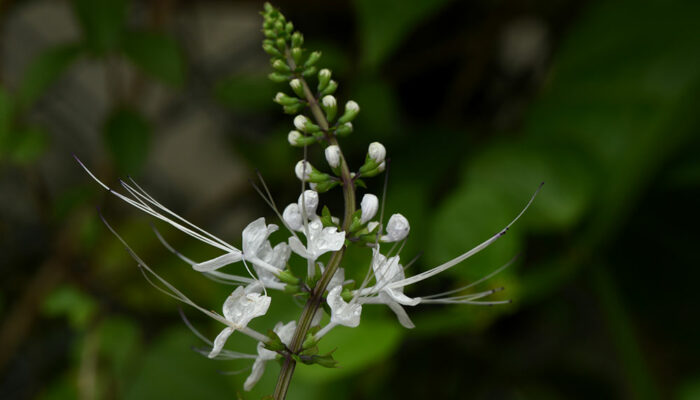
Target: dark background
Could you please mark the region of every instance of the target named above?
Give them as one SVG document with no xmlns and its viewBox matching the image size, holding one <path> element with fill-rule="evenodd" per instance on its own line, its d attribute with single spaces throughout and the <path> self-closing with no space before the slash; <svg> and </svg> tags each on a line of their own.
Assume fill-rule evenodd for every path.
<svg viewBox="0 0 700 400">
<path fill-rule="evenodd" d="M 352 135 L 341 142 L 351 166 L 360 167 L 369 141 L 382 141 L 391 160 L 386 212 L 402 212 L 413 226 L 402 260 L 423 252 L 412 273 L 457 256 L 493 234 L 518 213 L 542 180 L 547 183 L 526 215 L 497 244 L 452 270 L 407 290 L 408 295 L 421 296 L 463 285 L 485 275 L 520 253 L 517 263 L 481 286 L 507 288 L 495 298 L 514 300 L 508 306 L 421 306 L 408 310 L 418 328 L 404 330 L 387 309 L 365 306 L 361 328 L 336 328 L 322 343 L 322 350 L 333 350 L 341 368 L 298 367 L 289 399 L 473 398 L 477 399 L 700 398 L 698 230 L 700 195 L 700 102 L 700 3 L 693 1 L 533 1 L 359 0 L 352 2 L 281 2 L 276 4 L 305 36 L 307 49 L 324 51 L 319 65 L 329 67 L 340 84 L 339 104 L 353 98 L 362 107 Z M 260 3 L 225 1 L 3 1 L 0 11 L 0 399 L 159 399 L 257 398 L 272 391 L 279 367 L 272 361 L 253 394 L 241 393 L 247 370 L 235 376 L 218 373 L 249 368 L 250 362 L 210 361 L 190 350 L 201 344 L 179 319 L 177 304 L 148 285 L 129 256 L 99 220 L 96 206 L 152 267 L 206 308 L 218 310 L 230 290 L 191 271 L 163 248 L 152 233 L 148 218 L 106 193 L 72 160 L 73 152 L 107 183 L 118 186 L 118 177 L 134 176 L 152 195 L 193 222 L 239 246 L 241 228 L 260 215 L 275 218 L 248 183 L 259 169 L 280 205 L 295 200 L 299 186 L 291 168 L 303 156 L 285 140 L 292 121 L 271 100 L 277 91 L 290 89 L 265 79 L 271 68 L 261 47 Z M 275 296 L 269 316 L 252 324 L 264 332 L 278 320 L 296 319 L 301 309 L 284 296 Z M 213 257 L 217 253 L 166 226 L 158 225 L 170 242 L 194 259 Z M 212 338 L 221 326 L 184 309 L 197 328 Z M 253 353 L 255 344 L 244 336 L 233 336 L 227 347 Z M 366 260 L 349 258 L 344 266 L 351 274 L 364 275 Z M 336 192 L 321 197 L 337 216 L 343 208 Z M 326 165 L 316 147 L 310 156 L 316 166 Z M 382 179 L 374 179 L 369 190 L 380 191 Z"/>
</svg>

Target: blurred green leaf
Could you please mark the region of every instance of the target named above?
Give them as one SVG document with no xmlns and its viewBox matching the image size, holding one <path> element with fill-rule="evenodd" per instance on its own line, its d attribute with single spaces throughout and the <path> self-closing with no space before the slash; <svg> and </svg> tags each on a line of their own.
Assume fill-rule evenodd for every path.
<svg viewBox="0 0 700 400">
<path fill-rule="evenodd" d="M 331 369 L 314 366 L 298 365 L 296 373 L 300 379 L 318 384 L 327 381 L 350 375 L 381 361 L 390 356 L 399 346 L 401 337 L 404 330 L 397 321 L 391 319 L 377 320 L 364 318 L 361 325 L 357 328 L 338 327 L 329 333 L 323 340 L 320 346 L 324 348 L 337 348 L 333 355 L 338 362 L 338 368 Z"/>
<path fill-rule="evenodd" d="M 63 316 L 67 318 L 74 329 L 84 329 L 98 308 L 95 301 L 89 296 L 76 287 L 68 285 L 64 285 L 59 287 L 49 294 L 44 300 L 42 307 L 43 312 L 47 315 L 53 317 Z"/>
<path fill-rule="evenodd" d="M 150 75 L 166 84 L 176 87 L 180 87 L 184 84 L 186 72 L 186 68 L 182 51 L 179 44 L 173 37 L 157 32 L 135 31 L 125 33 L 123 40 L 123 49 L 126 55 L 131 61 L 145 72 Z"/>
<path fill-rule="evenodd" d="M 108 361 L 114 379 L 120 387 L 121 393 L 123 393 L 125 383 L 133 376 L 133 370 L 134 364 L 140 355 L 141 345 L 141 339 L 139 329 L 134 322 L 125 318 L 117 317 L 112 317 L 103 321 L 99 327 L 100 345 L 100 349 L 102 354 Z"/>
<path fill-rule="evenodd" d="M 37 396 L 39 400 L 72 400 L 79 397 L 77 385 L 75 384 L 76 378 L 73 374 L 65 374 L 53 382 L 47 385 L 47 387 Z"/>
<path fill-rule="evenodd" d="M 48 135 L 43 128 L 36 126 L 29 126 L 14 132 L 11 137 L 10 159 L 19 164 L 27 164 L 33 162 L 41 156 L 48 146 Z"/>
<path fill-rule="evenodd" d="M 230 77 L 217 82 L 214 90 L 214 94 L 217 100 L 222 104 L 233 109 L 256 111 L 257 110 L 270 110 L 278 106 L 272 100 L 277 90 L 282 90 L 291 93 L 291 89 L 287 87 L 281 87 L 268 79 L 266 76 L 243 76 L 239 75 Z"/>
<path fill-rule="evenodd" d="M 155 338 L 147 350 L 142 361 L 135 372 L 135 378 L 127 390 L 124 399 L 163 399 L 178 400 L 203 399 L 201 400 L 230 398 L 235 395 L 235 390 L 228 382 L 229 378 L 216 373 L 217 369 L 226 369 L 228 363 L 211 360 L 191 350 L 191 346 L 199 340 L 189 331 L 183 328 L 175 330 L 171 330 Z"/>
<path fill-rule="evenodd" d="M 381 138 L 386 138 L 395 134 L 399 131 L 400 127 L 399 122 L 400 116 L 398 100 L 393 89 L 385 82 L 378 80 L 366 80 L 358 82 L 353 88 L 352 93 L 352 99 L 358 102 L 361 108 L 361 112 L 353 123 L 356 127 L 363 127 L 357 131 L 367 141 L 372 141 Z M 363 140 L 357 138 L 358 142 Z M 344 106 L 339 105 L 339 108 Z"/>
<path fill-rule="evenodd" d="M 82 53 L 82 47 L 78 44 L 65 44 L 52 47 L 42 53 L 35 59 L 30 64 L 25 71 L 16 94 L 16 100 L 19 108 L 26 109 L 30 107 L 42 94 L 49 86 L 57 80 L 60 76 L 76 59 Z"/>
<path fill-rule="evenodd" d="M 130 173 L 135 174 L 140 170 L 144 163 L 148 154 L 152 129 L 149 121 L 137 111 L 129 108 L 121 108 L 114 111 L 106 120 L 104 131 L 104 136 L 105 142 L 114 160 L 119 171 L 128 174 Z"/>
<path fill-rule="evenodd" d="M 700 377 L 695 377 L 695 378 L 688 380 L 681 385 L 680 385 L 676 399 L 680 400 L 696 400 L 700 399 Z"/>
<path fill-rule="evenodd" d="M 84 40 L 90 50 L 96 54 L 100 54 L 118 47 L 122 35 L 124 31 L 128 2 L 125 0 L 73 0 L 73 9 L 82 28 Z"/>
<path fill-rule="evenodd" d="M 411 1 L 393 0 L 378 1 L 372 0 L 359 0 L 355 2 L 357 17 L 360 27 L 359 32 L 362 48 L 362 65 L 371 69 L 375 68 L 384 61 L 419 24 L 431 17 L 447 4 L 448 0 L 415 0 Z"/>
</svg>

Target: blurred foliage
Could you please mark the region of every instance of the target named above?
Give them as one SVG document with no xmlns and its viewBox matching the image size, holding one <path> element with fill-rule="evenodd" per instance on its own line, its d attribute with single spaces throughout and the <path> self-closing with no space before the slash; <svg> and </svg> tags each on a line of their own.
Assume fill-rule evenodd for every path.
<svg viewBox="0 0 700 400">
<path fill-rule="evenodd" d="M 311 5 L 282 4 L 301 31 L 326 30 L 307 34 L 307 48 L 323 50 L 322 65 L 331 67 L 340 86 L 338 99 L 355 99 L 362 107 L 352 136 L 343 144 L 351 164 L 362 162 L 368 141 L 382 140 L 392 159 L 385 213 L 402 212 L 412 222 L 412 231 L 401 260 L 426 252 L 410 270 L 416 272 L 443 263 L 493 235 L 518 214 L 542 180 L 546 184 L 531 208 L 501 241 L 451 271 L 449 279 L 434 279 L 407 290 L 410 296 L 430 294 L 474 282 L 519 255 L 515 264 L 478 287 L 506 287 L 498 299 L 514 299 L 514 304 L 500 307 L 422 307 L 408 310 L 418 328 L 406 332 L 384 308 L 366 306 L 360 328 L 337 328 L 321 344 L 321 352 L 334 351 L 340 369 L 298 365 L 289 399 L 358 398 L 699 398 L 699 325 L 691 318 L 700 299 L 696 290 L 698 256 L 691 250 L 698 237 L 688 222 L 696 215 L 700 182 L 697 92 L 700 88 L 699 3 L 691 1 L 519 2 L 380 1 L 358 0 L 333 16 L 345 30 L 306 17 Z M 277 89 L 266 79 L 267 67 L 229 70 L 203 80 L 183 35 L 141 16 L 158 5 L 118 0 L 73 0 L 72 9 L 81 34 L 78 41 L 47 46 L 24 69 L 15 86 L 0 85 L 0 168 L 8 182 L 16 175 L 35 193 L 41 212 L 26 226 L 12 226 L 14 207 L 4 212 L 0 232 L 3 239 L 17 231 L 47 247 L 44 254 L 25 255 L 20 247 L 0 242 L 12 265 L 2 287 L 3 324 L 46 266 L 67 270 L 37 302 L 36 324 L 3 370 L 0 397 L 56 399 L 90 398 L 171 399 L 258 398 L 272 391 L 279 368 L 273 361 L 252 394 L 241 392 L 251 364 L 247 361 L 211 361 L 189 349 L 202 345 L 176 315 L 177 305 L 147 284 L 120 243 L 106 233 L 92 208 L 108 197 L 87 179 L 52 191 L 32 186 L 55 145 L 53 128 L 36 115 L 42 98 L 83 59 L 112 66 L 115 59 L 128 62 L 136 76 L 115 89 L 97 136 L 110 158 L 104 161 L 107 178 L 145 173 L 163 124 L 140 100 L 142 82 L 166 86 L 183 98 L 205 81 L 208 99 L 232 116 L 223 148 L 262 172 L 280 205 L 296 198 L 298 187 L 290 168 L 301 155 L 285 143 L 292 118 L 280 114 L 271 100 Z M 164 252 L 144 218 L 133 212 L 110 218 L 124 238 L 169 281 L 208 308 L 218 309 L 231 288 L 210 282 Z M 551 45 L 546 71 L 512 77 L 502 72 L 497 56 L 502 30 L 519 16 L 535 16 L 549 28 Z M 198 260 L 214 256 L 213 251 L 166 228 L 162 235 L 187 256 Z M 252 325 L 261 331 L 300 312 L 300 307 L 274 299 L 269 314 Z M 369 254 L 350 251 L 343 264 L 351 278 L 362 279 Z M 215 223 L 228 205 L 260 203 L 241 191 L 207 211 Z M 196 316 L 191 322 L 209 338 L 221 327 Z M 505 109 L 522 100 L 512 123 L 498 124 Z M 245 337 L 235 342 L 236 350 L 255 353 L 255 343 Z M 180 7 L 183 24 L 200 23 Z M 265 211 L 261 206 L 251 206 L 243 220 Z M 339 210 L 340 199 L 328 195 L 331 211 Z M 241 38 L 258 50 L 260 37 Z M 66 157 L 71 177 L 82 172 Z M 314 165 L 324 165 L 317 153 L 309 155 Z M 456 100 L 451 92 L 464 89 L 466 95 Z M 370 191 L 381 192 L 381 182 L 370 184 Z M 105 214 L 114 214 L 110 200 Z"/>
</svg>

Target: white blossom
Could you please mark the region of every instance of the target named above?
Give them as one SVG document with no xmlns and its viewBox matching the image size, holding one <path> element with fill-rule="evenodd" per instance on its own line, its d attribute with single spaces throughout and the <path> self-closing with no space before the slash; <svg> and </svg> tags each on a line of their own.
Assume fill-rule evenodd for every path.
<svg viewBox="0 0 700 400">
<path fill-rule="evenodd" d="M 373 194 L 369 193 L 364 195 L 361 201 L 361 216 L 360 223 L 364 224 L 371 220 L 376 214 L 378 209 L 379 202 L 377 196 Z"/>
<path fill-rule="evenodd" d="M 345 231 L 338 232 L 336 227 L 328 227 L 324 228 L 322 223 L 318 217 L 308 223 L 308 232 L 306 232 L 307 245 L 305 247 L 296 236 L 289 237 L 289 244 L 292 250 L 303 258 L 314 261 L 323 254 L 330 251 L 337 251 L 344 246 L 345 238 Z"/>
<path fill-rule="evenodd" d="M 297 203 L 290 203 L 284 210 L 282 215 L 283 219 L 289 228 L 294 231 L 299 231 L 303 229 L 303 221 L 302 216 L 301 209 Z"/>
<path fill-rule="evenodd" d="M 300 180 L 308 180 L 312 171 L 313 171 L 313 167 L 312 166 L 308 161 L 300 160 L 295 166 L 295 173 L 296 177 Z"/>
<path fill-rule="evenodd" d="M 308 120 L 304 115 L 297 115 L 294 119 L 293 121 L 294 125 L 297 129 L 301 131 L 305 131 L 306 129 L 306 125 L 309 121 Z"/>
<path fill-rule="evenodd" d="M 304 210 L 307 218 L 316 215 L 316 211 L 319 203 L 319 198 L 318 193 L 314 190 L 305 190 L 299 197 L 297 202 L 300 210 Z"/>
<path fill-rule="evenodd" d="M 253 364 L 251 373 L 247 378 L 244 384 L 244 390 L 250 391 L 263 375 L 265 367 L 265 363 L 276 358 L 277 354 L 276 352 L 266 349 L 263 343 L 259 342 L 257 346 L 258 355 Z M 286 324 L 282 324 L 282 322 L 278 322 L 273 329 L 283 343 L 286 345 L 290 344 L 296 329 L 296 321 L 292 320 Z"/>
<path fill-rule="evenodd" d="M 346 111 L 355 112 L 353 113 L 359 112 L 359 105 L 355 101 L 351 100 L 347 102 L 345 106 Z"/>
<path fill-rule="evenodd" d="M 332 288 L 329 292 L 327 298 L 327 302 L 331 310 L 331 323 L 337 325 L 342 325 L 350 327 L 355 327 L 359 326 L 362 309 L 361 304 L 355 303 L 348 303 L 344 301 L 341 295 L 343 287 L 339 285 Z"/>
<path fill-rule="evenodd" d="M 288 135 L 288 141 L 291 145 L 296 146 L 299 139 L 301 139 L 303 136 L 299 131 L 295 130 L 291 130 Z"/>
<path fill-rule="evenodd" d="M 220 352 L 229 336 L 237 329 L 245 328 L 252 319 L 264 315 L 268 310 L 271 300 L 269 296 L 261 294 L 262 287 L 258 282 L 245 287 L 238 286 L 226 300 L 223 306 L 223 312 L 225 320 L 229 322 L 229 326 L 223 329 L 216 338 L 212 349 L 208 356 L 210 358 L 215 358 Z"/>
</svg>

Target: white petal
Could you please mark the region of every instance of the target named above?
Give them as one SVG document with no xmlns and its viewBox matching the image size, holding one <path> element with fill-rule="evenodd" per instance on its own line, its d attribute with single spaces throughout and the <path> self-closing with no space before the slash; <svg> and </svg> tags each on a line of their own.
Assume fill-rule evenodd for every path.
<svg viewBox="0 0 700 400">
<path fill-rule="evenodd" d="M 279 324 L 275 326 L 274 331 L 285 345 L 289 345 L 294 335 L 297 325 L 296 321 L 293 320 L 283 325 Z"/>
<path fill-rule="evenodd" d="M 364 195 L 361 201 L 361 218 L 360 220 L 361 224 L 365 224 L 375 216 L 377 212 L 379 203 L 377 196 L 368 193 Z"/>
<path fill-rule="evenodd" d="M 257 358 L 253 364 L 251 374 L 247 378 L 244 384 L 244 390 L 249 392 L 260 379 L 264 373 L 266 360 L 259 358 Z"/>
<path fill-rule="evenodd" d="M 328 287 L 333 287 L 337 286 L 342 285 L 345 280 L 345 276 L 344 269 L 342 268 L 338 268 L 328 284 Z"/>
<path fill-rule="evenodd" d="M 311 216 L 315 215 L 319 202 L 319 198 L 317 192 L 313 190 L 305 190 L 302 195 L 299 196 L 298 201 L 299 210 L 303 210 L 305 205 L 306 217 L 311 219 Z"/>
<path fill-rule="evenodd" d="M 245 327 L 254 318 L 264 315 L 268 310 L 271 300 L 270 296 L 265 296 L 258 293 L 246 293 L 246 289 L 239 286 L 227 299 L 224 304 L 223 311 L 225 318 L 229 321 L 241 327 Z M 257 285 L 251 290 L 258 290 L 259 285 Z"/>
<path fill-rule="evenodd" d="M 211 351 L 208 356 L 208 358 L 215 358 L 221 351 L 228 338 L 234 331 L 234 329 L 230 327 L 227 327 L 221 331 L 217 336 L 214 341 L 213 347 Z"/>
<path fill-rule="evenodd" d="M 279 228 L 274 224 L 266 225 L 264 217 L 261 217 L 250 223 L 242 232 L 243 244 L 242 242 L 243 252 L 247 258 L 252 258 L 256 256 L 260 248 L 267 239 L 269 235 Z"/>
<path fill-rule="evenodd" d="M 287 206 L 283 212 L 283 218 L 289 228 L 295 231 L 301 231 L 303 228 L 302 214 L 301 213 L 300 208 L 297 203 L 292 203 Z"/>
<path fill-rule="evenodd" d="M 362 306 L 359 304 L 348 304 L 341 298 L 342 286 L 337 286 L 332 288 L 327 297 L 327 302 L 331 310 L 331 321 L 333 323 L 350 327 L 357 327 L 359 324 L 362 310 Z"/>
<path fill-rule="evenodd" d="M 397 213 L 392 215 L 388 221 L 386 229 L 387 233 L 382 239 L 383 241 L 390 242 L 394 242 L 402 240 L 407 236 L 410 230 L 410 225 L 407 219 L 402 215 Z"/>
<path fill-rule="evenodd" d="M 380 293 L 379 297 L 383 300 L 396 315 L 401 325 L 409 329 L 415 328 L 415 326 L 406 312 L 399 304 L 395 302 L 385 298 L 389 296 L 384 295 L 384 293 Z"/>
<path fill-rule="evenodd" d="M 421 298 L 411 298 L 403 294 L 402 290 L 398 289 L 391 289 L 387 288 L 382 291 L 385 293 L 395 302 L 404 305 L 410 306 L 414 306 L 420 303 Z"/>
<path fill-rule="evenodd" d="M 230 264 L 240 261 L 242 258 L 242 254 L 239 250 L 235 252 L 231 252 L 210 260 L 200 263 L 193 265 L 193 269 L 197 271 L 203 272 L 207 272 L 216 270 Z"/>
<path fill-rule="evenodd" d="M 309 254 L 304 246 L 298 238 L 294 236 L 293 236 L 289 238 L 289 245 L 292 251 L 293 251 L 303 258 L 309 258 Z"/>
<path fill-rule="evenodd" d="M 312 239 L 311 248 L 311 252 L 316 258 L 325 253 L 331 251 L 337 251 L 341 249 L 345 242 L 345 231 L 337 232 L 337 228 L 333 227 L 329 227 L 323 229 L 317 236 Z"/>
</svg>

